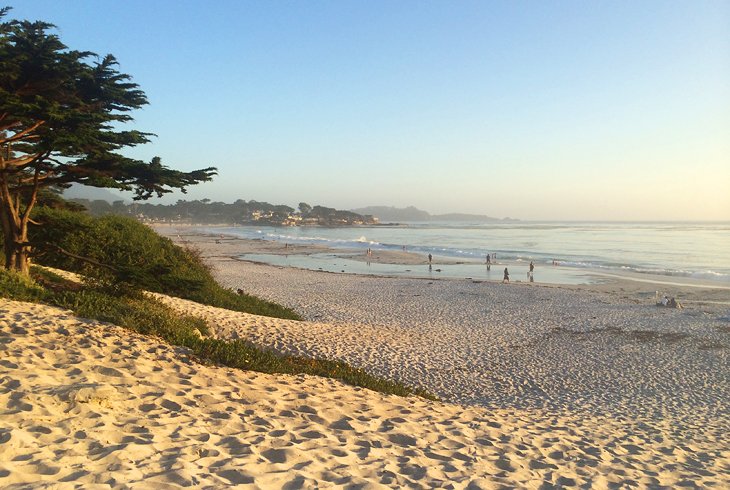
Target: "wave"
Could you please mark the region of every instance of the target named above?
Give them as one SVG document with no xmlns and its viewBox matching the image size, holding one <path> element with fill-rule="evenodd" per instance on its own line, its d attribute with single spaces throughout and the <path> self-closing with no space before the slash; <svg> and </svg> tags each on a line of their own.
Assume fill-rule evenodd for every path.
<svg viewBox="0 0 730 490">
<path fill-rule="evenodd" d="M 590 269 L 609 272 L 625 272 L 649 275 L 654 275 L 670 277 L 687 278 L 702 280 L 708 280 L 714 282 L 730 282 L 730 274 L 723 272 L 708 270 L 694 271 L 688 270 L 670 269 L 654 268 L 636 265 L 620 265 L 595 262 L 588 262 L 565 260 L 560 260 L 557 265 L 578 268 Z"/>
<path fill-rule="evenodd" d="M 291 243 L 311 244 L 327 246 L 333 248 L 360 248 L 368 246 L 376 246 L 380 245 L 378 242 L 369 240 L 364 236 L 353 238 L 345 238 L 339 239 L 315 236 L 299 236 L 273 233 L 269 232 L 264 234 L 265 238 L 272 241 L 281 241 Z"/>
</svg>

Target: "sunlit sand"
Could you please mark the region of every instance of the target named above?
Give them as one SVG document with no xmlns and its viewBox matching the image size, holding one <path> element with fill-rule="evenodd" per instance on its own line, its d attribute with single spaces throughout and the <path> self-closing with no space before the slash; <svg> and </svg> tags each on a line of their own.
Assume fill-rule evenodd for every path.
<svg viewBox="0 0 730 490">
<path fill-rule="evenodd" d="M 672 488 L 685 484 L 719 488 L 730 484 L 728 389 L 728 325 L 721 308 L 709 304 L 677 310 L 656 307 L 636 291 L 589 291 L 574 288 L 368 277 L 277 268 L 232 260 L 209 238 L 198 243 L 221 282 L 296 307 L 308 320 L 301 322 L 248 315 L 159 296 L 175 309 L 207 318 L 216 337 L 246 339 L 281 352 L 342 359 L 372 372 L 435 392 L 444 402 L 384 395 L 331 380 L 305 376 L 267 375 L 198 364 L 184 349 L 170 347 L 110 325 L 79 319 L 58 308 L 3 300 L 0 309 L 0 453 L 0 486 L 11 488 L 103 484 L 141 488 L 244 485 L 253 488 L 328 486 L 401 487 L 537 488 L 546 483 L 556 486 L 632 486 Z"/>
</svg>

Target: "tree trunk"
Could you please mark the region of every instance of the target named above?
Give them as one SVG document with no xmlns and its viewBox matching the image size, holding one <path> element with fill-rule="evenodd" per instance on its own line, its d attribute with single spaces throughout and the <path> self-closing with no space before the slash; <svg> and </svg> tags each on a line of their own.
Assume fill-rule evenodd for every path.
<svg viewBox="0 0 730 490">
<path fill-rule="evenodd" d="M 26 246 L 18 246 L 15 251 L 11 258 L 11 267 L 9 268 L 25 276 L 29 275 L 30 271 L 30 262 L 29 260 L 31 249 L 29 246 L 25 245 Z"/>
<path fill-rule="evenodd" d="M 19 224 L 13 219 L 8 216 L 8 209 L 2 209 L 2 228 L 4 239 L 5 268 L 9 270 L 13 270 L 25 275 L 29 275 L 29 259 L 31 248 L 27 240 L 27 222 L 21 219 Z"/>
<path fill-rule="evenodd" d="M 38 183 L 37 170 L 34 180 L 34 187 L 25 209 L 21 211 L 20 195 L 13 195 L 9 187 L 6 175 L 0 176 L 0 219 L 4 240 L 5 269 L 13 270 L 27 276 L 30 270 L 29 263 L 31 248 L 27 238 L 28 224 L 30 217 L 30 213 L 37 199 Z"/>
</svg>

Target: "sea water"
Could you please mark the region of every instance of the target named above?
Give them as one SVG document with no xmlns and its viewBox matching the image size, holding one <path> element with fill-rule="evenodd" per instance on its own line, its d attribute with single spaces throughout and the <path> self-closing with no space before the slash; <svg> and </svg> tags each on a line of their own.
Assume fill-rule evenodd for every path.
<svg viewBox="0 0 730 490">
<path fill-rule="evenodd" d="M 343 254 L 315 254 L 307 256 L 250 255 L 242 258 L 275 264 L 337 272 L 364 273 L 421 277 L 467 277 L 475 279 L 501 279 L 504 266 L 510 267 L 511 279 L 527 280 L 526 270 L 530 261 L 535 263 L 535 281 L 558 283 L 578 283 L 593 282 L 608 274 L 642 277 L 663 277 L 668 281 L 686 284 L 699 283 L 730 287 L 730 222 L 714 223 L 635 223 L 539 222 L 500 222 L 484 224 L 458 223 L 409 223 L 398 226 L 341 227 L 267 227 L 247 226 L 206 228 L 207 232 L 295 244 L 313 244 L 341 250 Z M 399 251 L 405 247 L 406 251 L 436 257 L 430 270 L 425 265 L 411 266 L 370 263 L 342 258 L 344 253 L 363 254 L 370 247 L 375 255 L 380 250 Z M 486 254 L 496 254 L 497 263 L 488 271 L 484 263 Z M 462 263 L 438 266 L 439 257 Z"/>
</svg>

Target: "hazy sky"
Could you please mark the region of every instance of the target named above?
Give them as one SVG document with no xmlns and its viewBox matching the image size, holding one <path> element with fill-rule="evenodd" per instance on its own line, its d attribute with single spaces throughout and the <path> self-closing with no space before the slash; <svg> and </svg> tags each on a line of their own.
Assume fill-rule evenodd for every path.
<svg viewBox="0 0 730 490">
<path fill-rule="evenodd" d="M 115 1 L 5 0 L 13 8 L 10 17 L 52 22 L 58 26 L 61 38 L 70 48 L 115 54 L 123 72 L 130 74 L 146 93 L 151 105 L 135 113 L 135 128 L 158 134 L 152 143 L 127 153 L 147 160 L 158 154 L 168 166 L 188 170 L 214 165 L 221 173 L 213 182 L 191 188 L 186 199 L 207 197 L 229 203 L 240 198 L 296 205 L 301 201 L 346 209 L 369 205 L 416 206 L 434 213 L 467 212 L 525 219 L 598 219 L 639 220 L 730 219 L 730 1 L 503 1 L 223 1 L 137 0 Z"/>
</svg>

